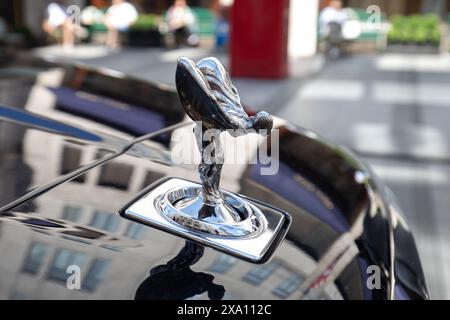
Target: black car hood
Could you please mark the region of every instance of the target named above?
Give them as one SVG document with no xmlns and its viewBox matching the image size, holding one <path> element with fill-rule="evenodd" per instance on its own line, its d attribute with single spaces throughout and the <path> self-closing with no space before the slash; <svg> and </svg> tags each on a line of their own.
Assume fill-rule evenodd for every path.
<svg viewBox="0 0 450 320">
<path fill-rule="evenodd" d="M 366 299 L 410 298 L 427 298 L 427 292 L 417 252 L 409 230 L 369 169 L 350 153 L 322 139 L 312 132 L 291 126 L 280 119 L 275 120 L 279 133 L 278 174 L 265 176 L 258 174 L 263 164 L 225 165 L 222 184 L 224 189 L 260 200 L 289 212 L 293 219 L 290 231 L 270 262 L 263 265 L 255 265 L 121 218 L 116 211 L 142 189 L 161 178 L 169 176 L 198 180 L 195 166 L 181 164 L 171 156 L 178 149 L 193 142 L 192 124 L 186 121 L 175 92 L 170 89 L 112 73 L 84 67 L 44 65 L 27 74 L 30 86 L 24 86 L 20 102 L 14 95 L 1 102 L 12 107 L 0 107 L 1 151 L 0 168 L 2 172 L 0 230 L 0 251 L 3 257 L 0 267 L 0 298 L 145 299 L 229 298 L 238 299 L 297 299 L 301 298 Z M 69 290 L 66 285 L 67 265 L 79 265 L 82 277 L 81 290 Z M 382 270 L 381 289 L 369 290 L 366 284 L 370 264 Z M 132 121 L 147 116 L 151 124 L 142 123 L 138 129 Z M 248 151 L 247 158 L 256 156 Z"/>
</svg>

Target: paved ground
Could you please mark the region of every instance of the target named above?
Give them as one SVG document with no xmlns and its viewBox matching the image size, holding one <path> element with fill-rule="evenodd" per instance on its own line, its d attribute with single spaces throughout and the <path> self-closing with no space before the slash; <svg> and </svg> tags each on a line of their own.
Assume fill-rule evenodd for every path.
<svg viewBox="0 0 450 320">
<path fill-rule="evenodd" d="M 450 224 L 450 160 L 448 150 L 450 138 L 450 57 L 384 55 L 380 56 L 356 56 L 326 64 L 322 70 L 313 77 L 303 82 L 293 98 L 278 114 L 302 126 L 315 130 L 324 136 L 353 150 L 369 163 L 397 196 L 414 231 L 431 293 L 433 298 L 450 299 L 450 252 L 446 249 L 450 242 L 449 228 Z"/>
<path fill-rule="evenodd" d="M 243 101 L 256 108 L 265 109 L 290 120 L 296 124 L 316 131 L 322 135 L 353 150 L 369 163 L 396 195 L 415 233 L 432 297 L 436 299 L 450 299 L 450 252 L 446 249 L 450 242 L 450 160 L 449 155 L 450 127 L 450 56 L 382 55 L 378 56 L 356 56 L 344 58 L 333 62 L 325 62 L 320 57 L 299 61 L 293 67 L 291 79 L 278 81 L 235 79 L 234 83 L 240 92 Z M 157 49 L 135 50 L 128 49 L 122 52 L 111 53 L 99 48 L 82 48 L 77 52 L 76 59 L 92 64 L 111 68 L 148 79 L 174 85 L 175 60 L 178 56 L 185 55 L 194 58 L 200 58 L 210 53 L 197 49 L 183 49 L 167 51 Z M 52 48 L 39 51 L 39 54 L 56 54 L 58 49 Z M 70 55 L 63 55 L 59 58 L 71 59 Z M 228 62 L 224 55 L 218 55 L 226 63 Z"/>
</svg>

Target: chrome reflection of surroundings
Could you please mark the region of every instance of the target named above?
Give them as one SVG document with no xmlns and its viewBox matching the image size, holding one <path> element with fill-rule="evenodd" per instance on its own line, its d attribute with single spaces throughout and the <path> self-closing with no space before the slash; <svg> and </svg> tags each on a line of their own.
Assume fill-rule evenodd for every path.
<svg viewBox="0 0 450 320">
<path fill-rule="evenodd" d="M 235 237 L 240 236 L 255 235 L 267 227 L 267 221 L 258 208 L 243 200 L 237 196 L 227 192 L 223 191 L 224 199 L 223 203 L 215 205 L 210 205 L 204 203 L 200 194 L 202 190 L 198 187 L 194 187 L 176 188 L 168 191 L 164 195 L 157 199 L 156 207 L 160 209 L 163 215 L 173 221 L 187 227 L 214 235 Z M 241 221 L 228 223 L 216 223 L 214 219 L 210 219 L 215 215 L 209 215 L 203 219 L 199 216 L 204 209 L 207 211 L 217 210 L 221 212 L 231 211 L 239 215 Z"/>
</svg>

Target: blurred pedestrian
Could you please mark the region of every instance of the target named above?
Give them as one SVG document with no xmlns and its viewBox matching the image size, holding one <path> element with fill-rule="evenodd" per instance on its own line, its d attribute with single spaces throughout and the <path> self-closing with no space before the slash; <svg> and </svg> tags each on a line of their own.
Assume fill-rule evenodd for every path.
<svg viewBox="0 0 450 320">
<path fill-rule="evenodd" d="M 220 51 L 221 50 L 225 50 L 228 44 L 229 40 L 229 32 L 230 28 L 229 19 L 229 14 L 230 6 L 220 6 L 217 11 L 216 20 L 216 28 L 215 32 L 216 36 L 216 49 Z"/>
<path fill-rule="evenodd" d="M 323 9 L 320 13 L 319 18 L 320 30 L 325 31 L 331 23 L 335 23 L 341 26 L 348 20 L 348 16 L 346 12 L 343 8 L 343 4 L 341 0 L 331 0 L 328 6 Z"/>
<path fill-rule="evenodd" d="M 138 13 L 135 7 L 130 3 L 126 1 L 122 0 L 113 0 L 112 5 L 107 11 L 105 17 L 105 24 L 108 30 L 106 44 L 109 47 L 113 49 L 118 48 L 120 45 L 119 32 L 127 31 L 130 26 L 135 23 L 138 17 Z"/>
<path fill-rule="evenodd" d="M 170 7 L 166 15 L 166 22 L 168 26 L 169 33 L 174 37 L 176 45 L 178 46 L 183 43 L 186 43 L 191 46 L 197 46 L 199 41 L 197 34 L 195 32 L 197 20 L 194 14 L 188 5 L 187 6 L 186 0 L 175 0 L 174 4 Z"/>
<path fill-rule="evenodd" d="M 43 23 L 43 30 L 51 36 L 56 36 L 58 32 L 62 32 L 62 44 L 64 48 L 73 48 L 75 41 L 75 27 L 72 21 L 67 14 L 66 9 L 61 3 L 61 1 L 53 2 L 48 5 L 46 12 L 46 17 Z"/>
<path fill-rule="evenodd" d="M 343 8 L 343 4 L 341 0 L 331 0 L 328 6 L 323 9 L 320 13 L 319 18 L 319 31 L 321 35 L 325 40 L 326 47 L 325 48 L 325 52 L 329 57 L 336 58 L 341 55 L 342 51 L 342 46 L 344 42 L 342 35 L 342 28 L 344 24 L 348 21 L 348 17 L 347 13 Z"/>
</svg>

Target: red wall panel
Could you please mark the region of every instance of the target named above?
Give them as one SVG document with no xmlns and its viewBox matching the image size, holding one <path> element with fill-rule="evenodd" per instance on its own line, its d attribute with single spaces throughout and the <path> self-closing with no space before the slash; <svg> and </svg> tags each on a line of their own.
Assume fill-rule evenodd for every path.
<svg viewBox="0 0 450 320">
<path fill-rule="evenodd" d="M 230 50 L 231 74 L 236 77 L 277 78 L 281 78 L 287 76 L 287 50 L 289 6 L 289 0 L 235 0 L 231 14 L 231 37 Z"/>
</svg>

